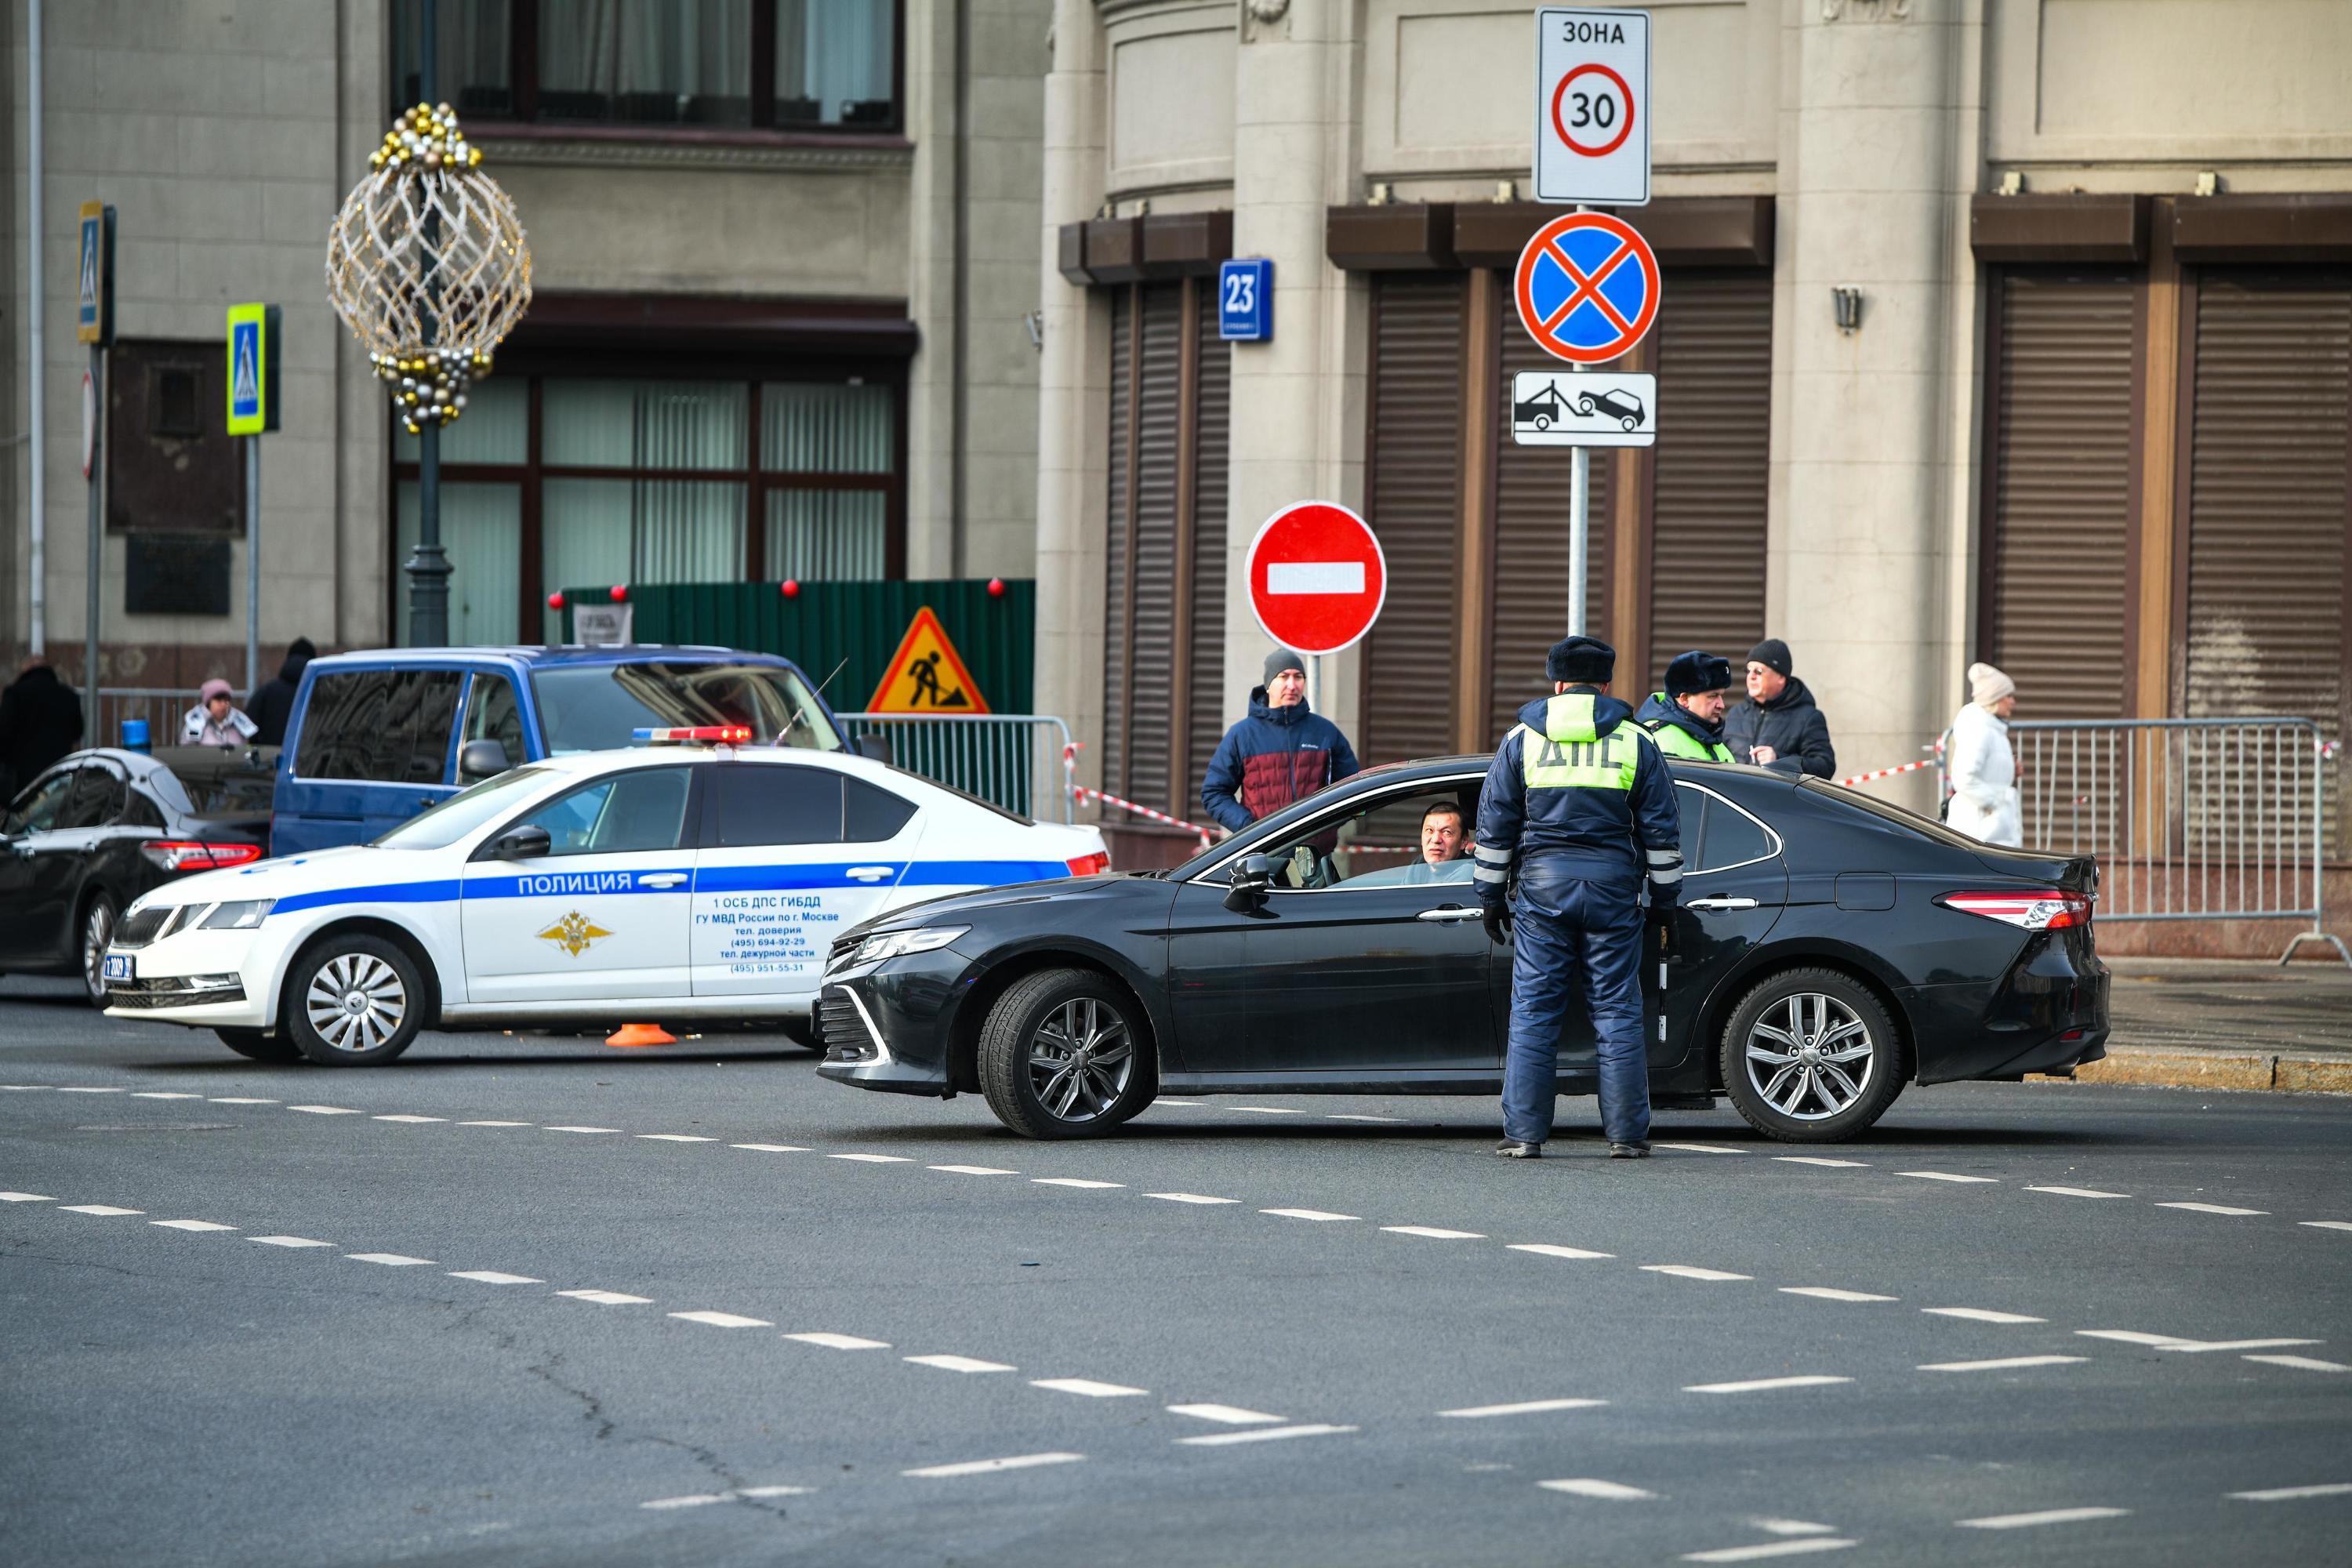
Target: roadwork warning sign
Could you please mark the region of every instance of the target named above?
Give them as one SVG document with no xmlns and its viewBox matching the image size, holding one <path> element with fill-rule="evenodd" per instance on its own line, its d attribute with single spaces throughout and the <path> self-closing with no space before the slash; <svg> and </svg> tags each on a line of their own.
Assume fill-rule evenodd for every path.
<svg viewBox="0 0 2352 1568">
<path fill-rule="evenodd" d="M 984 715 L 991 711 L 979 688 L 955 649 L 933 610 L 926 605 L 918 611 L 886 669 L 866 710 L 877 713 Z"/>
</svg>

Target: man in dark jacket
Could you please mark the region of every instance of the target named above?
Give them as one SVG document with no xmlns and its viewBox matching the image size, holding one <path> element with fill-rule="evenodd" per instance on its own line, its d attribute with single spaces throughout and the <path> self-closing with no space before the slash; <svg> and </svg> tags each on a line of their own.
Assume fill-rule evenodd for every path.
<svg viewBox="0 0 2352 1568">
<path fill-rule="evenodd" d="M 317 651 L 309 638 L 298 637 L 290 645 L 277 677 L 260 687 L 248 707 L 248 715 L 257 725 L 253 742 L 264 746 L 282 746 L 303 671 Z"/>
<path fill-rule="evenodd" d="M 1576 635 L 1553 647 L 1547 663 L 1556 695 L 1527 704 L 1490 764 L 1478 806 L 1474 877 L 1490 940 L 1513 943 L 1513 976 L 1503 1099 L 1505 1135 L 1496 1152 L 1510 1158 L 1538 1158 L 1552 1128 L 1557 1090 L 1557 1047 L 1570 997 L 1580 991 L 1596 1037 L 1601 1115 L 1612 1159 L 1649 1154 L 1648 1058 L 1638 972 L 1643 945 L 1643 893 L 1654 911 L 1672 910 L 1682 877 L 1677 800 L 1664 758 L 1626 703 L 1608 695 L 1616 654 L 1606 643 Z M 1518 885 L 1515 908 L 1507 894 L 1514 868 Z"/>
<path fill-rule="evenodd" d="M 1264 684 L 1250 692 L 1249 715 L 1227 731 L 1213 758 L 1204 779 L 1201 800 L 1212 819 L 1234 832 L 1360 770 L 1360 763 L 1339 727 L 1308 711 L 1303 658 L 1286 648 L 1276 648 L 1265 660 Z"/>
<path fill-rule="evenodd" d="M 1835 756 L 1826 722 L 1803 681 L 1794 678 L 1788 644 L 1769 637 L 1750 649 L 1746 668 L 1746 687 L 1750 699 L 1731 710 L 1724 721 L 1724 740 L 1737 760 L 1834 779 Z"/>
<path fill-rule="evenodd" d="M 1650 732 L 1666 756 L 1709 762 L 1729 762 L 1737 759 L 1723 741 L 1723 721 L 1730 679 L 1727 659 L 1696 650 L 1677 656 L 1668 666 L 1664 689 L 1653 694 L 1634 716 L 1635 722 Z"/>
<path fill-rule="evenodd" d="M 79 696 L 58 678 L 45 658 L 34 658 L 26 663 L 18 678 L 0 693 L 0 801 L 5 801 L 50 765 L 75 749 L 83 735 L 84 721 Z"/>
</svg>

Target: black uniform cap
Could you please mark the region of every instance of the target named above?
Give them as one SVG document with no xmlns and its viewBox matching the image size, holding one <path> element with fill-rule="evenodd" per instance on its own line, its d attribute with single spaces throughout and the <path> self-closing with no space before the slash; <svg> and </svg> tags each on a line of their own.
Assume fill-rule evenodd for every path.
<svg viewBox="0 0 2352 1568">
<path fill-rule="evenodd" d="M 1696 650 L 1678 655 L 1669 665 L 1665 673 L 1664 690 L 1669 698 L 1728 689 L 1732 682 L 1730 666 L 1727 658 Z"/>
<path fill-rule="evenodd" d="M 1616 652 L 1610 645 L 1599 639 L 1582 636 L 1570 636 L 1550 648 L 1547 663 L 1548 677 L 1551 681 L 1576 684 L 1603 684 L 1612 680 Z"/>
</svg>

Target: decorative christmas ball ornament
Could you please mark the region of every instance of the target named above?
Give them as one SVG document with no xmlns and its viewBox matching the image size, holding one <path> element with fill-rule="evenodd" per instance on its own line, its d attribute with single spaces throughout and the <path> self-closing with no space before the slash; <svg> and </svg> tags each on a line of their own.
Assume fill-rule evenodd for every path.
<svg viewBox="0 0 2352 1568">
<path fill-rule="evenodd" d="M 612 602 L 616 604 L 627 602 L 628 589 L 624 585 L 615 584 L 609 589 L 608 596 Z"/>
<path fill-rule="evenodd" d="M 788 578 L 781 584 L 782 595 L 789 599 L 798 597 L 801 591 L 801 585 L 796 579 Z"/>
<path fill-rule="evenodd" d="M 550 610 L 560 612 L 565 608 L 567 602 L 565 595 L 560 590 L 548 595 L 546 603 Z"/>
<path fill-rule="evenodd" d="M 986 585 L 986 590 L 992 597 L 1002 597 L 1005 592 L 1005 584 L 1002 577 L 992 577 Z"/>
</svg>

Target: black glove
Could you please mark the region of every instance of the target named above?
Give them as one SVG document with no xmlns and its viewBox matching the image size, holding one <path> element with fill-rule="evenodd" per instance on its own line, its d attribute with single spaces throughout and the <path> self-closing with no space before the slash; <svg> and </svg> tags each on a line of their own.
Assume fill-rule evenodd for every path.
<svg viewBox="0 0 2352 1568">
<path fill-rule="evenodd" d="M 1483 921 L 1484 928 L 1490 940 L 1497 945 L 1508 943 L 1512 931 L 1512 919 L 1507 904 L 1497 901 L 1483 904 Z"/>
</svg>

